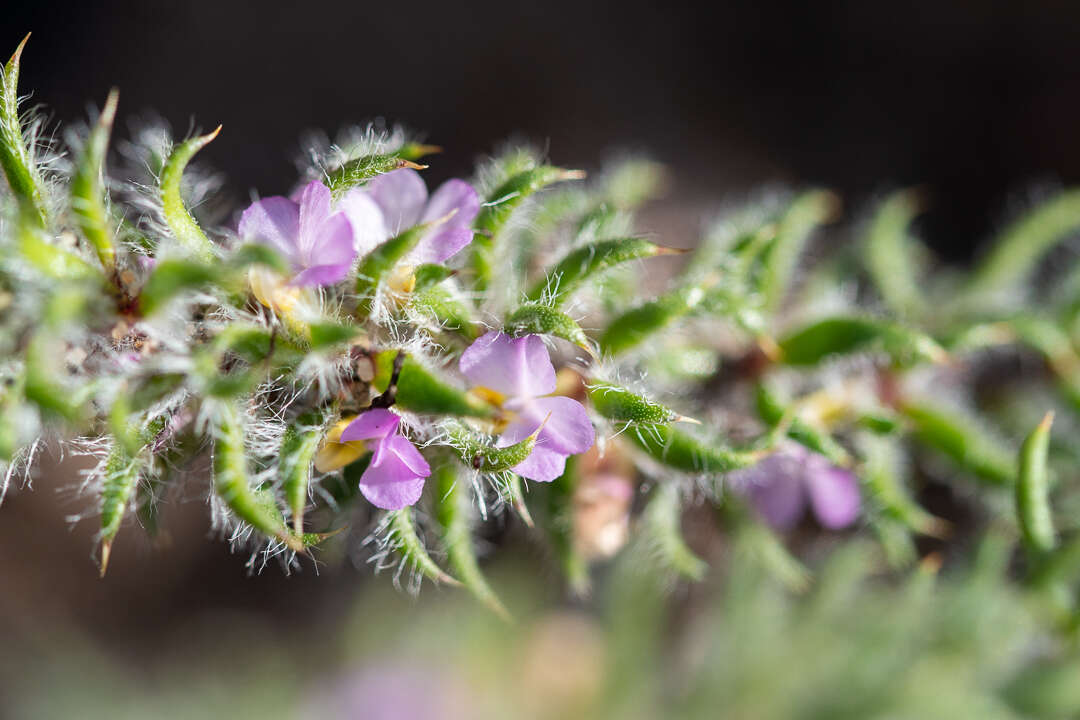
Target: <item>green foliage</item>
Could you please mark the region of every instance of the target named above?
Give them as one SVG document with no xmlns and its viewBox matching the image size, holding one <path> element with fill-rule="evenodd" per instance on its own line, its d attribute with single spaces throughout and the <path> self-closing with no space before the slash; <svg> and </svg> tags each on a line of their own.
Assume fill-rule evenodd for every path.
<svg viewBox="0 0 1080 720">
<path fill-rule="evenodd" d="M 184 170 L 195 154 L 216 138 L 222 128 L 220 126 L 211 133 L 191 138 L 176 146 L 172 151 L 162 168 L 159 184 L 159 189 L 164 219 L 179 246 L 187 253 L 204 262 L 211 262 L 215 256 L 215 248 L 186 206 L 182 197 L 181 187 Z"/>
<path fill-rule="evenodd" d="M 481 538 L 519 537 L 550 549 L 527 557 L 552 560 L 577 596 L 609 597 L 622 572 L 590 574 L 599 556 L 651 553 L 654 580 L 713 578 L 740 594 L 731 579 L 764 570 L 791 591 L 808 592 L 822 545 L 855 546 L 873 536 L 884 584 L 910 593 L 912 607 L 930 590 L 931 560 L 919 556 L 939 546 L 948 562 L 962 564 L 965 549 L 989 528 L 1020 526 L 1024 590 L 1049 617 L 1048 627 L 1061 638 L 1080 628 L 1074 581 L 1080 576 L 1077 454 L 1065 411 L 1054 437 L 1046 424 L 1031 434 L 1018 453 L 1019 436 L 1057 403 L 1080 412 L 1080 271 L 1047 272 L 1056 283 L 1030 284 L 1045 256 L 1080 227 L 1080 202 L 1075 189 L 1034 209 L 1004 232 L 981 266 L 935 274 L 910 236 L 919 202 L 909 190 L 884 198 L 856 246 L 844 247 L 847 229 L 833 232 L 840 201 L 828 190 L 758 197 L 715 218 L 687 262 L 663 234 L 646 239 L 634 215 L 661 185 L 664 173 L 654 162 L 629 159 L 585 182 L 527 149 L 514 149 L 483 165 L 474 181 L 482 204 L 468 227 L 472 245 L 447 263 L 414 265 L 413 252 L 449 215 L 429 224 L 399 229 L 345 268 L 347 280 L 335 284 L 300 286 L 295 267 L 260 237 L 240 239 L 217 227 L 212 181 L 188 166 L 218 132 L 152 147 L 144 137 L 131 143 L 159 183 L 120 175 L 122 164 L 109 162 L 117 94 L 111 93 L 85 139 L 71 146 L 38 140 L 37 121 L 19 117 L 16 94 L 22 45 L 0 75 L 0 500 L 48 438 L 94 456 L 92 482 L 84 483 L 99 514 L 103 568 L 113 541 L 133 507 L 150 533 L 158 525 L 159 499 L 184 488 L 206 488 L 217 526 L 236 545 L 291 567 L 304 564 L 338 529 L 375 540 L 378 564 L 394 556 L 415 580 L 458 583 L 499 614 L 507 614 L 480 569 Z M 322 177 L 335 201 L 385 171 L 423 169 L 416 161 L 438 149 L 376 127 L 324 151 L 313 148 L 301 177 Z M 558 399 L 531 397 L 548 394 L 550 371 L 541 356 L 502 355 L 490 380 L 461 375 L 462 352 L 481 334 L 545 335 Z M 752 480 L 791 488 L 805 521 L 789 533 L 772 528 L 747 477 L 771 453 L 788 476 Z M 841 533 L 814 506 L 828 501 L 814 472 L 859 481 L 860 512 Z M 596 436 L 596 449 L 567 458 L 567 471 L 548 485 L 529 478 L 523 463 L 537 449 Z M 388 434 L 339 442 L 344 426 L 370 409 L 389 410 Z M 501 448 L 505 431 L 544 404 L 578 411 L 550 416 L 527 439 Z M 802 715 L 867 717 L 863 699 L 812 698 Z M 407 482 L 416 507 L 377 513 L 356 507 L 391 502 L 376 489 L 379 482 Z M 996 674 L 998 707 L 1037 707 L 1030 697 Z M 852 681 L 884 708 L 890 705 L 878 675 Z M 725 576 L 706 567 L 717 555 L 752 567 Z M 1068 701 L 1053 670 L 1029 677 Z M 814 594 L 854 587 L 817 574 Z M 726 677 L 723 696 L 737 709 L 742 685 Z M 795 641 L 810 647 L 829 638 L 794 629 Z M 660 608 L 660 588 L 628 590 Z M 717 698 L 709 689 L 685 696 L 687 704 Z M 949 502 L 936 502 L 943 483 L 957 483 Z M 627 698 L 649 689 L 620 681 Z M 806 250 L 820 233 L 821 262 Z M 820 607 L 804 611 L 832 628 Z M 940 659 L 934 648 L 905 657 Z M 190 202 L 207 202 L 197 223 Z"/>
</svg>

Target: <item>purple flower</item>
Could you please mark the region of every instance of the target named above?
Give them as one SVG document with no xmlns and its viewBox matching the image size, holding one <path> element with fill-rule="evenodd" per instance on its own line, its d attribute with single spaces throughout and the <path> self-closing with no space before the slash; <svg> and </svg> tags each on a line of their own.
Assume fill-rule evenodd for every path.
<svg viewBox="0 0 1080 720">
<path fill-rule="evenodd" d="M 595 441 L 594 429 L 583 406 L 571 398 L 549 395 L 556 390 L 556 375 L 547 350 L 539 335 L 514 338 L 500 332 L 492 331 L 477 339 L 461 356 L 459 367 L 472 384 L 487 389 L 513 417 L 496 442 L 498 447 L 505 447 L 524 440 L 546 421 L 530 457 L 512 469 L 518 474 L 533 481 L 548 482 L 562 476 L 567 456 L 587 451 Z"/>
<path fill-rule="evenodd" d="M 418 450 L 407 438 L 397 432 L 401 418 L 388 410 L 382 408 L 369 410 L 361 414 L 345 428 L 340 437 L 341 442 L 372 440 L 376 442 L 372 459 L 360 479 L 359 488 L 365 498 L 375 506 L 389 510 L 397 510 L 413 504 L 420 498 L 425 480 L 430 474 L 430 467 Z"/>
<path fill-rule="evenodd" d="M 255 202 L 243 212 L 237 232 L 241 238 L 254 240 L 278 251 L 291 263 L 294 275 L 291 281 L 296 286 L 320 286 L 331 285 L 341 281 L 347 276 L 357 255 L 356 240 L 350 218 L 343 212 L 331 212 L 331 192 L 320 181 L 312 181 L 295 195 L 296 199 L 278 196 L 265 198 Z"/>
<path fill-rule="evenodd" d="M 804 514 L 808 504 L 821 525 L 829 529 L 840 529 L 850 526 L 857 519 L 860 508 L 860 496 L 857 478 L 850 472 L 832 464 L 821 455 L 809 451 L 800 445 L 793 444 L 765 458 L 753 467 L 734 474 L 738 480 L 745 483 L 745 490 L 757 510 L 769 525 L 779 530 L 785 530 L 794 526 Z"/>
<path fill-rule="evenodd" d="M 469 184 L 459 179 L 452 179 L 444 183 L 429 197 L 425 182 L 415 170 L 404 168 L 377 176 L 368 181 L 364 187 L 350 191 L 341 199 L 340 206 L 354 225 L 365 229 L 357 249 L 363 255 L 385 240 L 419 224 L 446 219 L 428 232 L 405 259 L 407 265 L 444 262 L 471 242 L 473 233 L 470 227 L 480 208 L 479 196 Z M 380 217 L 376 220 L 371 207 L 377 207 Z"/>
<path fill-rule="evenodd" d="M 477 717 L 482 704 L 478 694 L 444 666 L 437 667 L 403 659 L 386 661 L 355 668 L 313 690 L 300 715 L 303 719 L 360 718 L 367 720 L 458 720 Z"/>
</svg>

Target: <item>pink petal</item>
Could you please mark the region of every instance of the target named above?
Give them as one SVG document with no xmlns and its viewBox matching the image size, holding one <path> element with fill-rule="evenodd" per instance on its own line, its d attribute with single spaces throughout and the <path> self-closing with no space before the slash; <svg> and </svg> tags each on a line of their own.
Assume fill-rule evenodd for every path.
<svg viewBox="0 0 1080 720">
<path fill-rule="evenodd" d="M 284 197 L 276 196 L 256 201 L 243 212 L 238 228 L 238 234 L 241 239 L 252 240 L 272 247 L 293 262 L 298 262 L 298 243 L 300 208 L 298 204 Z"/>
<path fill-rule="evenodd" d="M 566 455 L 553 451 L 537 445 L 530 454 L 523 462 L 512 468 L 515 473 L 530 480 L 538 482 L 550 482 L 562 476 L 565 470 Z"/>
<path fill-rule="evenodd" d="M 584 452 L 591 448 L 595 440 L 595 430 L 584 407 L 579 402 L 567 397 L 553 396 L 532 399 L 522 403 L 520 408 L 514 408 L 515 403 L 507 403 L 508 409 L 517 409 L 518 417 L 507 426 L 497 441 L 498 447 L 504 447 L 524 440 L 547 419 L 537 439 L 537 446 L 565 456 Z"/>
<path fill-rule="evenodd" d="M 497 331 L 491 331 L 474 341 L 463 353 L 459 362 L 459 368 L 472 384 L 487 387 L 510 397 L 529 398 L 553 393 L 556 386 L 555 372 L 546 347 L 538 335 L 528 335 L 517 339 Z"/>
<path fill-rule="evenodd" d="M 431 472 L 429 464 L 417 448 L 408 439 L 401 435 L 394 435 L 387 438 L 383 443 L 409 471 L 420 477 L 428 477 Z"/>
<path fill-rule="evenodd" d="M 362 413 L 347 426 L 340 436 L 340 442 L 378 438 L 383 438 L 395 432 L 400 422 L 400 417 L 387 409 L 377 408 Z"/>
<path fill-rule="evenodd" d="M 290 281 L 292 285 L 306 287 L 335 285 L 343 280 L 348 276 L 351 264 L 336 264 L 334 265 L 321 265 L 307 268 L 296 275 Z"/>
<path fill-rule="evenodd" d="M 822 467 L 808 467 L 805 476 L 806 487 L 814 513 L 821 525 L 829 529 L 840 529 L 850 526 L 858 517 L 861 503 L 858 481 L 855 475 L 841 468 L 822 463 Z"/>
<path fill-rule="evenodd" d="M 385 226 L 390 235 L 394 236 L 418 223 L 428 197 L 424 181 L 416 171 L 405 168 L 380 175 L 368 181 L 363 190 L 368 193 L 379 207 L 383 215 Z"/>
<path fill-rule="evenodd" d="M 359 485 L 360 491 L 369 502 L 379 508 L 389 510 L 398 510 L 414 504 L 420 499 L 425 483 L 424 478 L 414 478 L 396 482 L 387 483 L 367 484 L 364 479 L 368 474 L 366 470 Z"/>
<path fill-rule="evenodd" d="M 805 511 L 806 501 L 805 489 L 803 483 L 801 459 L 780 452 L 767 457 L 751 469 L 741 472 L 737 475 L 747 483 L 747 492 L 756 510 L 771 527 L 780 530 L 789 529 L 797 523 Z"/>
<path fill-rule="evenodd" d="M 421 217 L 419 222 L 431 222 L 442 218 L 452 212 L 456 211 L 452 218 L 447 221 L 446 227 L 457 228 L 469 228 L 480 209 L 480 200 L 475 190 L 467 183 L 459 179 L 451 179 L 440 186 L 428 201 L 427 205 Z"/>
<path fill-rule="evenodd" d="M 353 231 L 354 246 L 359 256 L 364 256 L 386 240 L 389 236 L 384 220 L 382 212 L 373 198 L 364 189 L 354 189 L 345 194 L 337 204 L 337 208 L 347 216 Z"/>
<path fill-rule="evenodd" d="M 460 251 L 472 241 L 474 232 L 467 228 L 447 228 L 443 229 L 437 229 L 422 238 L 406 259 L 408 264 L 416 265 L 424 263 L 442 263 Z"/>
<path fill-rule="evenodd" d="M 356 256 L 356 251 L 354 246 L 352 226 L 344 213 L 337 213 L 326 218 L 315 230 L 316 235 L 312 239 L 312 243 L 302 256 L 302 263 L 306 268 L 322 265 L 333 265 L 342 266 L 342 273 L 348 273 Z"/>
<path fill-rule="evenodd" d="M 396 510 L 416 502 L 422 492 L 425 478 L 430 475 L 430 467 L 418 450 L 403 436 L 394 434 L 382 439 L 377 446 L 375 454 L 361 478 L 359 486 L 362 493 L 373 504 L 383 509 Z"/>
<path fill-rule="evenodd" d="M 319 243 L 322 226 L 330 215 L 331 199 L 330 190 L 321 182 L 317 180 L 311 182 L 303 188 L 300 198 L 298 245 L 303 255 L 307 256 Z"/>
</svg>

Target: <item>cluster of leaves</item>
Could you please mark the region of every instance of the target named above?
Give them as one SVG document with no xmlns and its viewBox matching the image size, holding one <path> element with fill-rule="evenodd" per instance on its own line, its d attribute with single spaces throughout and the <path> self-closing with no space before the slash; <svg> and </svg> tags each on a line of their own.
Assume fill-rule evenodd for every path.
<svg viewBox="0 0 1080 720">
<path fill-rule="evenodd" d="M 1080 539 L 1070 526 L 1061 544 L 1054 528 L 1074 500 L 1077 460 L 1070 415 L 1080 411 L 1080 271 L 1038 274 L 1041 260 L 1080 226 L 1080 190 L 1058 194 L 1009 225 L 970 276 L 925 272 L 926 251 L 910 237 L 919 203 L 910 192 L 890 196 L 874 208 L 858 239 L 810 265 L 805 252 L 815 232 L 838 216 L 839 200 L 827 190 L 775 195 L 724 214 L 709 226 L 683 268 L 658 285 L 657 256 L 681 254 L 635 231 L 635 212 L 659 187 L 663 173 L 649 162 L 627 161 L 585 185 L 581 173 L 547 165 L 532 150 L 507 151 L 480 168 L 476 182 L 484 200 L 465 259 L 454 267 L 420 265 L 403 284 L 400 264 L 419 236 L 404 231 L 361 259 L 350 288 L 323 288 L 300 314 L 255 299 L 249 280 L 253 267 L 286 272 L 281 256 L 194 215 L 212 184 L 192 181 L 187 165 L 218 131 L 174 144 L 132 145 L 149 177 L 115 178 L 104 170 L 118 95 L 112 93 L 89 130 L 62 149 L 37 137 L 38 123 L 17 111 L 20 47 L 3 69 L 0 103 L 0 162 L 7 180 L 0 237 L 0 375 L 0 454 L 5 480 L 27 467 L 42 438 L 73 442 L 99 459 L 82 488 L 97 499 L 104 571 L 110 549 L 128 514 L 153 533 L 163 501 L 182 483 L 207 488 L 218 525 L 229 538 L 294 564 L 345 524 L 371 528 L 377 557 L 422 580 L 463 585 L 499 613 L 506 612 L 480 572 L 476 525 L 492 513 L 515 512 L 557 556 L 574 591 L 588 593 L 590 561 L 619 548 L 587 521 L 586 494 L 601 476 L 615 476 L 635 490 L 624 519 L 658 566 L 697 579 L 706 569 L 681 536 L 682 510 L 692 502 L 720 507 L 723 525 L 750 541 L 760 562 L 793 588 L 806 587 L 809 574 L 747 501 L 730 475 L 796 443 L 859 477 L 865 502 L 862 517 L 896 567 L 914 561 L 918 535 L 942 536 L 950 527 L 916 502 L 925 483 L 953 483 L 984 514 L 1018 530 L 1034 581 L 1052 589 L 1065 624 L 1073 617 L 1072 581 Z M 561 479 L 528 489 L 513 472 L 536 438 L 497 448 L 492 437 L 506 420 L 490 397 L 463 389 L 450 361 L 486 329 L 548 338 L 560 369 L 560 392 L 587 403 L 601 451 L 572 459 Z M 317 460 L 341 420 L 369 407 L 376 398 L 395 407 L 433 465 L 432 481 L 419 505 L 365 519 L 355 488 L 369 455 L 322 473 Z M 434 149 L 397 134 L 370 133 L 316 155 L 309 171 L 337 196 L 383 173 L 410 165 Z M 1035 359 L 1005 381 L 990 372 L 1005 358 Z M 1037 418 L 1060 404 L 1059 431 Z"/>
</svg>

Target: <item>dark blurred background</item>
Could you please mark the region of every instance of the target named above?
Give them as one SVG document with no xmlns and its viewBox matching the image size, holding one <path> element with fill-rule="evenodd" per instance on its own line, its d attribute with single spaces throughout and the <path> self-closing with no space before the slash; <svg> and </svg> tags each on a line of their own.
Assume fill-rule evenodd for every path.
<svg viewBox="0 0 1080 720">
<path fill-rule="evenodd" d="M 1080 182 L 1080 3 L 1053 0 L 872 3 L 856 0 L 692 4 L 566 0 L 527 3 L 307 0 L 303 3 L 115 0 L 9 3 L 3 7 L 0 46 L 6 54 L 30 30 L 21 86 L 63 123 L 78 120 L 115 85 L 121 89 L 121 117 L 157 111 L 179 132 L 224 124 L 223 136 L 205 151 L 206 160 L 226 173 L 236 194 L 285 192 L 295 180 L 293 161 L 303 129 L 329 130 L 380 117 L 409 126 L 447 149 L 429 171 L 436 179 L 469 172 L 475 159 L 512 135 L 538 142 L 562 165 L 596 168 L 611 151 L 643 150 L 675 167 L 674 213 L 698 215 L 729 192 L 744 193 L 764 183 L 824 184 L 841 192 L 855 212 L 873 196 L 895 186 L 923 185 L 932 203 L 920 231 L 941 254 L 963 261 L 1033 189 Z M 47 636 L 47 628 L 67 623 L 135 658 L 160 646 L 162 635 L 183 636 L 185 619 L 205 610 L 333 623 L 345 588 L 368 581 L 369 570 L 353 570 L 346 562 L 287 578 L 275 569 L 248 580 L 243 563 L 220 543 L 206 541 L 206 506 L 199 500 L 169 510 L 173 547 L 149 553 L 133 527 L 120 534 L 108 579 L 99 582 L 91 557 L 93 522 L 82 522 L 71 531 L 62 514 L 82 510 L 79 502 L 57 503 L 56 473 L 43 474 L 33 491 L 14 492 L 0 510 L 0 638 Z"/>
<path fill-rule="evenodd" d="M 547 145 L 558 163 L 593 166 L 613 149 L 645 150 L 677 166 L 678 192 L 695 200 L 772 181 L 825 184 L 842 192 L 851 204 L 897 185 L 924 184 L 933 204 L 922 228 L 930 243 L 950 258 L 963 260 L 1032 189 L 1080 179 L 1080 4 L 1066 0 L 920 0 L 899 4 L 850 0 L 677 3 L 549 0 L 543 3 L 315 0 L 300 3 L 107 0 L 68 2 L 5 3 L 2 45 L 11 49 L 28 29 L 35 32 L 25 57 L 24 85 L 63 122 L 84 117 L 88 103 L 101 103 L 111 85 L 121 88 L 121 115 L 156 110 L 180 132 L 224 124 L 224 134 L 205 156 L 227 173 L 236 192 L 282 193 L 292 183 L 301 130 L 328 130 L 381 117 L 419 131 L 448 150 L 432 167 L 433 179 L 469 172 L 474 159 L 512 135 Z"/>
</svg>

